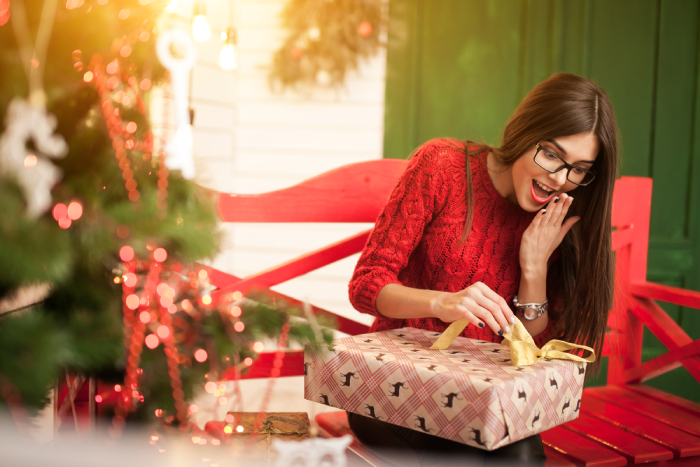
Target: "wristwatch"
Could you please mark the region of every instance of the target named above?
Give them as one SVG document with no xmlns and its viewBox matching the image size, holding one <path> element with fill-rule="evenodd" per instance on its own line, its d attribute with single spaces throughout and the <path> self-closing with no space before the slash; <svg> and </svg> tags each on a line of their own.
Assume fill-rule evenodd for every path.
<svg viewBox="0 0 700 467">
<path fill-rule="evenodd" d="M 513 303 L 516 308 L 520 311 L 523 318 L 527 320 L 534 320 L 540 317 L 547 311 L 548 307 L 548 301 L 546 300 L 542 303 L 520 303 L 516 294 L 513 299 Z"/>
</svg>

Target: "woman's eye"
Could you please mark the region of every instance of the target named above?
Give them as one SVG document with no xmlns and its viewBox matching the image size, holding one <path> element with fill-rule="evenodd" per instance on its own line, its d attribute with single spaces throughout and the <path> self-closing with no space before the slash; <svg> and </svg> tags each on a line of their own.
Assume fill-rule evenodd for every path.
<svg viewBox="0 0 700 467">
<path fill-rule="evenodd" d="M 558 155 L 557 157 L 555 154 L 548 151 L 545 151 L 545 153 L 548 159 L 553 160 L 558 159 Z"/>
<path fill-rule="evenodd" d="M 577 175 L 583 175 L 587 172 L 581 168 L 575 167 L 571 170 Z"/>
</svg>

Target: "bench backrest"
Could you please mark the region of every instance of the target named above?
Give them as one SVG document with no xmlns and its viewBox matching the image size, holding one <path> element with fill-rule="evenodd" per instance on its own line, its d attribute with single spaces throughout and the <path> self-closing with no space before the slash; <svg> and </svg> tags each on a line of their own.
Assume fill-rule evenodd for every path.
<svg viewBox="0 0 700 467">
<path fill-rule="evenodd" d="M 603 354 L 609 357 L 608 382 L 639 382 L 683 364 L 700 380 L 700 362 L 694 363 L 700 350 L 680 328 L 656 305 L 642 302 L 659 298 L 676 303 L 679 290 L 646 283 L 647 255 L 652 183 L 650 178 L 623 177 L 616 182 L 613 200 L 612 224 L 613 230 L 612 242 L 616 257 L 615 300 L 608 324 L 610 331 L 606 337 Z M 373 223 L 407 164 L 405 160 L 384 159 L 347 165 L 317 176 L 291 187 L 267 193 L 248 195 L 220 193 L 218 197 L 218 210 L 223 221 L 247 223 L 266 222 L 314 222 Z M 210 274 L 213 284 L 220 288 L 215 295 L 237 291 L 246 292 L 253 287 L 268 288 L 362 251 L 371 229 L 266 270 L 241 279 L 212 269 Z M 672 359 L 641 369 L 642 332 L 644 323 L 671 349 L 689 344 Z M 355 334 L 367 332 L 368 326 L 337 316 L 340 331 Z M 700 293 L 680 291 L 682 305 L 700 307 Z M 647 291 L 651 286 L 655 293 L 667 294 L 660 298 Z M 314 312 L 331 313 L 314 307 Z"/>
</svg>

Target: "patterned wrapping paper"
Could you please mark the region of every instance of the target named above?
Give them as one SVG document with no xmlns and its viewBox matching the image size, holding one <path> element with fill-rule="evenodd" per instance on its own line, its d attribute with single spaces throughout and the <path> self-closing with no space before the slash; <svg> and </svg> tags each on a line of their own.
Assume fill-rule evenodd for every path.
<svg viewBox="0 0 700 467">
<path fill-rule="evenodd" d="M 510 349 L 504 345 L 459 337 L 445 350 L 428 349 L 441 333 L 411 328 L 393 330 L 338 339 L 332 351 L 316 352 L 307 350 L 305 354 L 305 399 L 320 403 L 486 450 L 492 450 L 533 435 L 578 417 L 585 374 L 586 363 L 545 359 L 531 366 L 515 367 L 510 364 Z"/>
</svg>

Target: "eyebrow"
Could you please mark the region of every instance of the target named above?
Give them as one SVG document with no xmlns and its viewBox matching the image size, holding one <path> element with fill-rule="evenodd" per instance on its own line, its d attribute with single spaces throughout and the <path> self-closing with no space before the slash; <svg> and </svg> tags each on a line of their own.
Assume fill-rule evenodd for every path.
<svg viewBox="0 0 700 467">
<path fill-rule="evenodd" d="M 566 150 L 561 147 L 554 139 L 550 139 L 552 140 L 544 140 L 552 144 L 565 155 L 567 154 Z M 596 161 L 581 160 L 583 161 L 577 161 L 577 163 L 585 163 L 592 164 Z"/>
</svg>

